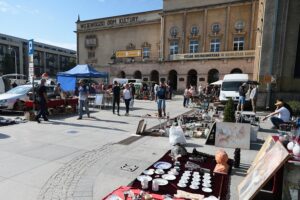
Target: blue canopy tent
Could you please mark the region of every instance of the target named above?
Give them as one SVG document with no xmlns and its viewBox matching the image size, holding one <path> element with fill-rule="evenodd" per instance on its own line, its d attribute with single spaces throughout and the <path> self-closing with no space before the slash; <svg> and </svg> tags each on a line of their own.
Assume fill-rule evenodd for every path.
<svg viewBox="0 0 300 200">
<path fill-rule="evenodd" d="M 108 73 L 106 72 L 100 72 L 94 69 L 91 65 L 85 64 L 81 65 L 78 65 L 71 69 L 65 72 L 59 72 L 57 75 L 57 80 L 61 85 L 62 89 L 65 91 L 72 91 L 75 89 L 76 83 L 76 79 L 79 78 L 106 78 L 106 81 L 108 81 Z"/>
</svg>

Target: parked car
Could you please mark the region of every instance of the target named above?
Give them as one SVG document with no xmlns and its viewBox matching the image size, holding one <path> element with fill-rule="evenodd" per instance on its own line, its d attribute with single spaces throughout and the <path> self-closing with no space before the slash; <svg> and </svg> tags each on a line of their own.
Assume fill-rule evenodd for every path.
<svg viewBox="0 0 300 200">
<path fill-rule="evenodd" d="M 32 85 L 30 84 L 26 84 L 28 85 L 24 85 L 18 86 L 6 92 L 7 93 L 0 94 L 0 109 L 5 109 L 9 110 L 22 111 L 24 110 L 24 105 L 25 101 L 32 99 Z M 54 96 L 54 86 L 46 86 L 47 90 L 47 97 Z"/>
<path fill-rule="evenodd" d="M 27 81 L 26 76 L 22 74 L 6 74 L 0 77 L 0 94 L 1 94 L 7 91 L 12 88 L 12 84 L 15 83 L 17 85 L 24 85 Z"/>
</svg>

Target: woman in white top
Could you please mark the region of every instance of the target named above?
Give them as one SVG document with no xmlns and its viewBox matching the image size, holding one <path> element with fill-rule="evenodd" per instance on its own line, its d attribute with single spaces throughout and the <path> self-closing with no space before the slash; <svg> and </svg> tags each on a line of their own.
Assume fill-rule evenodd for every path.
<svg viewBox="0 0 300 200">
<path fill-rule="evenodd" d="M 125 116 L 128 116 L 129 114 L 129 106 L 131 99 L 131 93 L 129 88 L 129 84 L 127 84 L 126 83 L 125 88 L 123 91 L 123 98 L 125 102 L 126 109 L 126 113 Z"/>
<path fill-rule="evenodd" d="M 281 101 L 278 101 L 274 104 L 277 106 L 276 110 L 272 113 L 263 118 L 263 121 L 267 119 L 268 117 L 272 117 L 270 119 L 274 126 L 273 125 L 274 130 L 275 128 L 278 129 L 281 123 L 282 124 L 286 122 L 289 122 L 290 120 L 291 115 L 289 110 L 283 106 L 285 104 Z M 273 116 L 275 115 L 278 115 L 278 117 Z"/>
</svg>

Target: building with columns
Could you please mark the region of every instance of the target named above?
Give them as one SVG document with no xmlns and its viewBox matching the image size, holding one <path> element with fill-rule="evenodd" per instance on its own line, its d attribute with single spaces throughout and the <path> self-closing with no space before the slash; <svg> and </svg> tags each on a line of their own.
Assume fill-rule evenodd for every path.
<svg viewBox="0 0 300 200">
<path fill-rule="evenodd" d="M 37 42 L 34 42 L 34 70 L 37 77 L 41 76 L 45 72 L 51 77 L 56 77 L 56 73 L 60 71 L 64 71 L 68 70 L 76 65 L 76 51 L 59 47 L 41 43 Z M 29 68 L 28 59 L 28 40 L 7 35 L 3 34 L 0 34 L 0 74 L 4 74 L 13 73 L 23 74 L 28 76 L 28 66 Z M 17 72 L 15 68 L 15 67 L 17 67 Z"/>
<path fill-rule="evenodd" d="M 82 64 L 87 63 L 91 64 L 98 69 L 109 72 L 111 79 L 115 77 L 124 78 L 140 78 L 146 81 L 152 81 L 169 80 L 174 89 L 182 90 L 189 85 L 205 85 L 223 78 L 224 74 L 235 73 L 247 73 L 251 79 L 261 82 L 260 91 L 263 98 L 259 101 L 263 104 L 268 103 L 265 99 L 280 95 L 286 90 L 292 92 L 299 91 L 299 87 L 289 87 L 297 79 L 289 79 L 294 76 L 294 71 L 299 73 L 300 69 L 295 67 L 297 51 L 299 31 L 292 32 L 299 28 L 299 12 L 297 13 L 299 6 L 299 1 L 295 0 L 282 1 L 278 0 L 163 0 L 163 9 L 146 12 L 81 21 L 79 18 L 76 24 L 78 63 Z M 282 50 L 279 44 L 285 44 L 287 49 L 289 45 L 293 46 L 292 50 Z M 283 69 L 285 65 L 289 65 L 289 72 L 285 73 Z M 294 59 L 288 60 L 287 53 L 292 53 Z M 278 71 L 289 76 L 280 76 L 274 74 Z M 273 66 L 271 72 L 269 66 Z"/>
</svg>

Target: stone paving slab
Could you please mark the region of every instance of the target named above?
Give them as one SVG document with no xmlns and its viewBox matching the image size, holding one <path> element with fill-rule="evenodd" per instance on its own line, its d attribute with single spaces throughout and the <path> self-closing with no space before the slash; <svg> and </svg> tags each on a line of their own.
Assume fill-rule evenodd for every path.
<svg viewBox="0 0 300 200">
<path fill-rule="evenodd" d="M 38 125 L 35 121 L 11 126 L 1 127 L 1 133 L 8 137 L 0 137 L 0 196 L 6 199 L 13 199 L 32 200 L 48 200 L 52 199 L 69 200 L 79 199 L 83 200 L 100 199 L 113 190 L 121 185 L 127 185 L 132 181 L 146 168 L 167 152 L 170 148 L 168 137 L 142 137 L 128 145 L 122 145 L 117 143 L 129 137 L 135 133 L 139 120 L 147 114 L 155 117 L 156 105 L 153 101 L 135 100 L 135 107 L 128 117 L 124 116 L 124 111 L 121 112 L 121 116 L 113 115 L 111 110 L 92 109 L 91 118 L 84 116 L 83 120 L 76 120 L 76 115 L 71 116 L 50 118 L 50 122 L 43 122 Z M 236 187 L 244 176 L 245 171 L 256 155 L 258 144 L 255 150 L 243 150 L 241 160 L 245 168 L 234 170 L 231 180 L 231 199 L 236 199 Z M 182 97 L 178 96 L 172 102 L 167 100 L 167 109 L 170 114 L 171 118 L 190 110 L 182 107 Z M 194 146 L 199 151 L 214 154 L 218 147 L 204 145 L 204 139 L 188 139 L 188 149 L 190 152 Z M 125 163 L 138 164 L 139 168 L 133 172 L 120 171 L 119 167 Z M 148 128 L 157 125 L 160 121 L 152 116 L 145 118 Z M 259 133 L 258 138 L 264 139 L 268 133 Z M 231 158 L 235 149 L 226 149 Z M 269 122 L 264 122 L 266 128 Z"/>
</svg>

